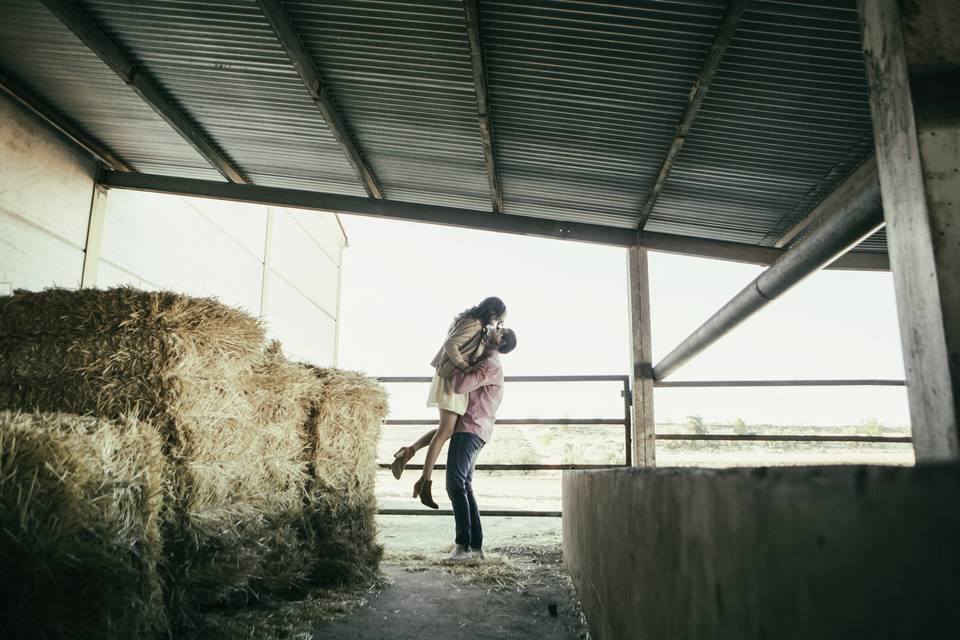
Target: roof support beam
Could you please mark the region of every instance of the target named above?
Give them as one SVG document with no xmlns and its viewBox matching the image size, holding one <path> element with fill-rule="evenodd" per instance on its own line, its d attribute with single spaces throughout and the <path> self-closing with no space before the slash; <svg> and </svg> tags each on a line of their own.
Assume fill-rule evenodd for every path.
<svg viewBox="0 0 960 640">
<path fill-rule="evenodd" d="M 312 99 L 368 195 L 372 198 L 383 199 L 383 193 L 374 175 L 367 164 L 336 104 L 330 95 L 327 86 L 320 75 L 312 58 L 306 49 L 284 7 L 281 0 L 257 0 L 262 12 L 271 26 L 278 40 L 285 51 Z"/>
<path fill-rule="evenodd" d="M 480 28 L 479 6 L 477 0 L 464 0 L 465 19 L 471 54 L 473 78 L 477 101 L 478 118 L 493 213 L 503 213 L 503 204 L 499 176 L 495 161 L 493 128 L 490 108 L 485 63 Z"/>
<path fill-rule="evenodd" d="M 52 110 L 20 84 L 5 75 L 0 74 L 0 89 L 85 151 L 114 170 L 126 172 L 134 170 L 125 161 L 99 142 L 87 135 L 71 124 L 63 117 Z"/>
<path fill-rule="evenodd" d="M 667 180 L 672 167 L 679 155 L 688 134 L 698 114 L 727 47 L 746 8 L 750 4 L 750 0 L 730 0 L 728 9 L 702 68 L 689 93 L 686 107 L 678 125 L 675 134 L 652 187 L 641 210 L 637 229 L 642 230 L 649 219 L 658 198 Z"/>
<path fill-rule="evenodd" d="M 624 247 L 640 245 L 651 250 L 710 258 L 768 265 L 784 254 L 782 250 L 737 243 L 645 232 L 607 226 L 568 222 L 508 214 L 494 215 L 484 211 L 384 200 L 292 189 L 233 184 L 211 181 L 136 173 L 105 172 L 101 178 L 101 184 L 107 187 L 289 207 L 426 223 L 522 235 L 569 240 Z M 845 257 L 832 264 L 830 268 L 885 269 L 885 256 L 862 255 Z M 862 259 L 855 267 L 846 263 L 847 258 Z"/>
<path fill-rule="evenodd" d="M 207 135 L 172 103 L 166 98 L 161 90 L 149 77 L 145 70 L 128 59 L 118 47 L 70 0 L 41 0 L 44 5 L 112 70 L 203 157 L 228 180 L 234 183 L 248 184 L 249 180 L 241 172 L 210 140 Z"/>
<path fill-rule="evenodd" d="M 662 380 L 767 304 L 808 276 L 831 262 L 883 226 L 883 211 L 879 183 L 875 177 L 867 187 L 856 192 L 841 188 L 832 193 L 823 204 L 831 212 L 816 229 L 795 244 L 774 263 L 662 359 L 654 368 L 654 380 Z"/>
</svg>

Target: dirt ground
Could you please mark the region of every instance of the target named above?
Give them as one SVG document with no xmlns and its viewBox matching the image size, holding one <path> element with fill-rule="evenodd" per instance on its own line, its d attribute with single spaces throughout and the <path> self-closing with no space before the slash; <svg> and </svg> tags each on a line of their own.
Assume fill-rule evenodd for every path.
<svg viewBox="0 0 960 640">
<path fill-rule="evenodd" d="M 384 546 L 383 581 L 346 589 L 315 589 L 292 599 L 266 598 L 250 607 L 212 612 L 204 618 L 199 629 L 183 640 L 209 640 L 225 638 L 243 638 L 253 640 L 369 640 L 441 638 L 521 638 L 561 640 L 584 640 L 588 637 L 570 579 L 564 567 L 560 550 L 561 528 L 560 518 L 493 517 L 485 519 L 486 560 L 456 566 L 442 562 L 452 543 L 453 522 L 451 516 L 379 516 L 379 537 Z"/>
<path fill-rule="evenodd" d="M 318 640 L 362 639 L 367 640 L 421 640 L 425 638 L 457 638 L 486 639 L 517 638 L 563 640 L 582 640 L 587 636 L 570 582 L 563 571 L 558 551 L 511 549 L 491 553 L 487 561 L 492 570 L 479 566 L 451 569 L 422 561 L 417 557 L 388 557 L 383 566 L 386 576 L 393 583 L 368 598 L 365 605 L 315 629 L 312 638 Z"/>
</svg>

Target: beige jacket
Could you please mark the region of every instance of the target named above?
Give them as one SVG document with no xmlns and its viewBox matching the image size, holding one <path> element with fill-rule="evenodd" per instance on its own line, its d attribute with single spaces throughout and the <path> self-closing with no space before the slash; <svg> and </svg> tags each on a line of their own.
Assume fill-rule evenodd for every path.
<svg viewBox="0 0 960 640">
<path fill-rule="evenodd" d="M 477 358 L 483 354 L 483 346 L 482 342 L 483 328 L 479 318 L 465 317 L 451 325 L 443 345 L 431 362 L 431 366 L 437 368 L 437 375 L 442 378 L 450 379 L 455 369 L 466 369 Z"/>
</svg>

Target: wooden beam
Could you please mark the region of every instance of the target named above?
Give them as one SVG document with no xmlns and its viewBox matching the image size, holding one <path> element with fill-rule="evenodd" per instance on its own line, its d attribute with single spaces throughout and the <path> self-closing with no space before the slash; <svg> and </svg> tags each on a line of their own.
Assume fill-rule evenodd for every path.
<svg viewBox="0 0 960 640">
<path fill-rule="evenodd" d="M 774 247 L 785 248 L 797 237 L 822 223 L 825 216 L 829 213 L 824 205 L 828 198 L 825 198 L 806 215 L 787 230 L 774 243 Z M 836 189 L 859 190 L 867 187 L 868 183 L 878 184 L 879 178 L 877 172 L 876 157 L 871 157 L 865 161 L 847 177 Z"/>
<path fill-rule="evenodd" d="M 887 230 L 887 237 L 897 302 L 915 452 L 918 462 L 960 459 L 960 223 L 960 102 L 955 94 L 960 83 L 960 4 L 954 0 L 930 0 L 908 3 L 893 0 L 858 0 L 880 183 Z"/>
<path fill-rule="evenodd" d="M 68 122 L 66 118 L 57 113 L 23 86 L 4 74 L 0 74 L 0 89 L 85 151 L 114 170 L 124 172 L 133 170 L 130 165 L 109 149 Z"/>
<path fill-rule="evenodd" d="M 145 69 L 131 62 L 123 53 L 84 13 L 72 0 L 40 0 L 44 5 L 112 70 L 185 140 L 228 180 L 233 183 L 248 184 L 249 180 L 241 172 L 209 139 L 203 131 L 165 97 L 163 93 L 151 79 Z"/>
<path fill-rule="evenodd" d="M 632 368 L 632 466 L 656 467 L 656 442 L 653 399 L 654 383 L 652 353 L 649 274 L 647 248 L 635 245 L 628 249 L 628 278 L 630 309 Z"/>
<path fill-rule="evenodd" d="M 108 187 L 305 209 L 419 222 L 505 233 L 569 240 L 624 247 L 640 244 L 650 250 L 724 260 L 766 265 L 771 264 L 783 254 L 782 250 L 730 242 L 632 230 L 601 225 L 557 221 L 548 219 L 506 214 L 494 215 L 485 211 L 366 198 L 283 188 L 234 184 L 212 181 L 137 173 L 104 172 L 100 183 Z M 883 268 L 885 256 L 872 254 L 848 254 L 827 267 L 841 269 L 878 270 Z M 856 259 L 856 265 L 851 264 L 847 259 Z"/>
<path fill-rule="evenodd" d="M 269 23 L 312 99 L 368 195 L 372 198 L 382 199 L 384 195 L 373 173 L 367 164 L 348 126 L 317 69 L 313 59 L 307 50 L 280 0 L 257 0 L 262 12 Z"/>
<path fill-rule="evenodd" d="M 678 157 L 688 135 L 698 114 L 728 45 L 744 12 L 751 0 L 729 0 L 728 10 L 711 45 L 709 53 L 689 93 L 686 107 L 678 125 L 675 134 L 652 187 L 642 207 L 637 228 L 641 231 L 649 219 L 658 198 L 666 182 L 673 165 Z"/>
<path fill-rule="evenodd" d="M 477 0 L 464 0 L 465 19 L 471 55 L 474 84 L 477 102 L 477 111 L 493 213 L 503 213 L 502 193 L 495 159 L 493 127 L 490 107 L 485 64 L 480 28 L 479 8 Z"/>
</svg>

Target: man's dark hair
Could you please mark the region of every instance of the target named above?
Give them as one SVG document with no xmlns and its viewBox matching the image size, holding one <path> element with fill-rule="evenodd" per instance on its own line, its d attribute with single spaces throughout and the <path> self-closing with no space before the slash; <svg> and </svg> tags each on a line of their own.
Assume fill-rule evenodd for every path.
<svg viewBox="0 0 960 640">
<path fill-rule="evenodd" d="M 497 350 L 502 354 L 506 354 L 515 349 L 517 342 L 517 338 L 515 332 L 511 329 L 504 329 L 502 335 L 502 341 Z"/>
</svg>

